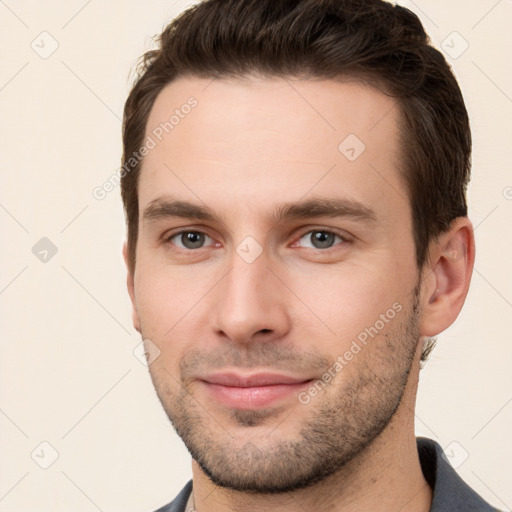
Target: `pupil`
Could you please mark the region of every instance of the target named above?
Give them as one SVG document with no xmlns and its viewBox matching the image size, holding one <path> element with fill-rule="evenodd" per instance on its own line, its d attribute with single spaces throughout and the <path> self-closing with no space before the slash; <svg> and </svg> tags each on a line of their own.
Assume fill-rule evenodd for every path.
<svg viewBox="0 0 512 512">
<path fill-rule="evenodd" d="M 313 233 L 312 238 L 313 236 L 313 245 L 318 248 L 324 248 L 329 247 L 332 245 L 334 236 L 332 233 L 328 233 L 319 231 Z"/>
<path fill-rule="evenodd" d="M 204 235 L 200 233 L 194 232 L 187 232 L 189 233 L 184 233 L 182 236 L 182 241 L 184 246 L 188 248 L 196 248 L 201 246 L 204 240 Z"/>
</svg>

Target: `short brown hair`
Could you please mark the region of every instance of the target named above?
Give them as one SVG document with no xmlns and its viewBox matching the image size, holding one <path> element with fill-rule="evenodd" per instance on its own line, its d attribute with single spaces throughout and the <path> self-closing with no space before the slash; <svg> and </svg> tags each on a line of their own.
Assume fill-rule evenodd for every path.
<svg viewBox="0 0 512 512">
<path fill-rule="evenodd" d="M 470 172 L 471 137 L 468 116 L 458 84 L 442 54 L 432 47 L 418 17 L 406 8 L 380 0 L 205 0 L 184 11 L 168 25 L 160 36 L 158 49 L 147 52 L 143 57 L 138 77 L 125 104 L 123 126 L 123 167 L 121 186 L 128 231 L 127 239 L 130 265 L 134 271 L 138 226 L 138 183 L 141 161 L 129 158 L 143 145 L 149 113 L 159 92 L 177 77 L 187 75 L 208 78 L 250 75 L 330 78 L 352 76 L 376 85 L 398 100 L 401 112 L 401 143 L 403 155 L 403 177 L 407 187 L 411 209 L 418 268 L 422 268 L 426 260 L 430 241 L 448 229 L 454 218 L 467 215 L 466 190 Z"/>
</svg>

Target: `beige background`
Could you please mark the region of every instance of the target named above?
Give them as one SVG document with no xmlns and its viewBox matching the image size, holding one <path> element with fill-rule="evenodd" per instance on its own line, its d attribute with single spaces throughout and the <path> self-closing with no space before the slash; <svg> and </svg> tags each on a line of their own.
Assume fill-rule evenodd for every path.
<svg viewBox="0 0 512 512">
<path fill-rule="evenodd" d="M 130 86 L 128 75 L 138 56 L 152 45 L 152 38 L 187 2 L 152 0 L 133 2 L 0 0 L 0 69 L 1 147 L 0 226 L 3 234 L 0 260 L 1 356 L 0 432 L 1 436 L 0 511 L 152 511 L 173 497 L 191 476 L 190 458 L 159 405 L 145 366 L 132 353 L 141 340 L 132 327 L 121 250 L 125 230 L 118 186 L 100 202 L 91 193 L 111 176 L 120 164 L 122 107 Z M 402 2 L 421 17 L 436 46 L 444 48 L 461 83 L 473 124 L 474 144 L 473 177 L 469 195 L 471 217 L 476 227 L 477 257 L 471 291 L 458 323 L 440 336 L 439 344 L 421 377 L 417 413 L 417 434 L 434 438 L 448 450 L 462 477 L 494 505 L 506 511 L 512 508 L 512 445 L 509 441 L 512 423 L 512 340 L 510 322 L 512 318 L 512 189 L 510 124 L 512 116 L 512 79 L 510 71 L 512 0 L 417 0 Z M 58 252 L 42 263 L 31 250 L 43 236 L 51 240 Z M 54 452 L 59 456 L 46 470 L 39 466 L 51 463 Z"/>
</svg>

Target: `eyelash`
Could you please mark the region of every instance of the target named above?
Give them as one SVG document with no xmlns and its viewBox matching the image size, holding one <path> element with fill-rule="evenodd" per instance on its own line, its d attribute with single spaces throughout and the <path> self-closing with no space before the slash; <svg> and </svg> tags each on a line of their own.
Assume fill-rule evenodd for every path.
<svg viewBox="0 0 512 512">
<path fill-rule="evenodd" d="M 344 245 L 350 241 L 348 237 L 337 232 L 333 230 L 325 228 L 314 228 L 303 232 L 297 239 L 299 241 L 307 235 L 315 232 L 333 235 L 342 241 L 330 247 L 322 249 L 320 248 L 307 248 L 314 250 L 322 252 L 327 252 L 331 250 L 335 250 L 339 246 Z"/>
<path fill-rule="evenodd" d="M 171 240 L 185 233 L 193 233 L 205 235 L 207 237 L 213 240 L 208 234 L 202 231 L 193 229 L 184 229 L 177 232 L 175 232 L 169 235 L 165 236 L 165 242 L 167 243 L 171 243 Z M 195 249 L 179 248 L 181 250 L 190 251 L 199 250 Z M 199 249 L 203 249 L 205 247 L 200 247 Z"/>
<path fill-rule="evenodd" d="M 327 252 L 334 249 L 336 247 L 351 242 L 350 238 L 331 229 L 323 228 L 313 228 L 303 232 L 298 236 L 296 240 L 299 241 L 307 235 L 316 232 L 332 235 L 339 238 L 341 242 L 330 247 L 322 249 L 320 248 L 312 248 L 308 247 L 307 249 L 323 252 Z M 173 239 L 186 233 L 192 233 L 201 234 L 213 240 L 213 238 L 203 231 L 191 229 L 183 229 L 166 236 L 165 237 L 165 242 L 170 244 Z M 194 249 L 183 248 L 179 247 L 180 250 L 190 252 L 196 251 L 200 249 L 204 249 L 206 247 L 201 247 Z"/>
</svg>

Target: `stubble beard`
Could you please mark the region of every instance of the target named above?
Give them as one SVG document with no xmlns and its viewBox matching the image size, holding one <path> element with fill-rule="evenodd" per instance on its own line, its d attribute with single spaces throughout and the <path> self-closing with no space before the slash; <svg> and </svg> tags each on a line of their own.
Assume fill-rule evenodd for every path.
<svg viewBox="0 0 512 512">
<path fill-rule="evenodd" d="M 353 461 L 379 436 L 390 422 L 401 403 L 414 359 L 419 333 L 418 293 L 416 288 L 411 308 L 401 320 L 398 326 L 377 339 L 369 341 L 362 351 L 373 351 L 373 359 L 356 355 L 350 364 L 360 365 L 352 373 L 353 379 L 341 388 L 336 389 L 336 379 L 344 379 L 345 368 L 332 382 L 306 405 L 298 405 L 289 411 L 272 408 L 253 410 L 231 410 L 229 415 L 219 419 L 208 412 L 208 404 L 200 403 L 185 386 L 181 386 L 179 392 L 165 380 L 166 373 L 151 373 L 157 394 L 168 417 L 192 456 L 207 476 L 218 486 L 238 491 L 268 494 L 286 493 L 313 485 L 341 470 L 348 462 Z M 290 440 L 279 436 L 280 425 L 285 424 L 288 416 L 295 417 L 298 413 L 306 416 L 298 433 Z M 241 427 L 245 427 L 244 440 L 236 437 Z M 372 343 L 385 345 L 385 350 L 376 350 Z M 250 436 L 256 431 L 250 429 L 259 429 L 258 434 Z"/>
</svg>

